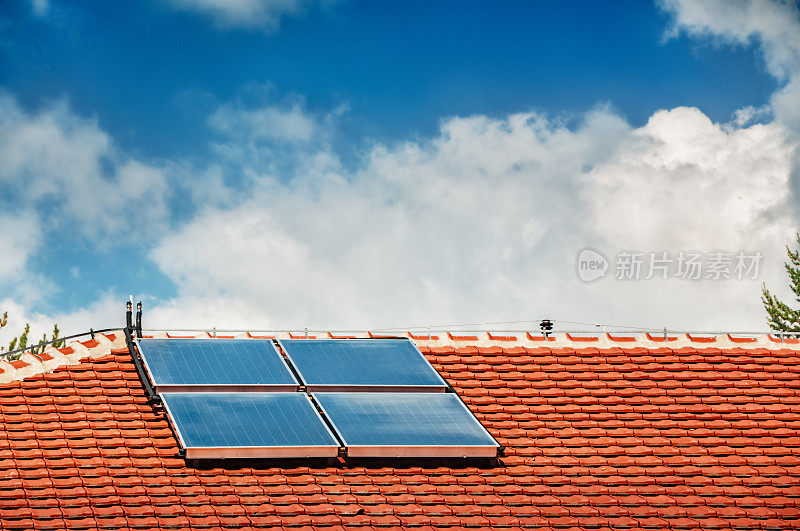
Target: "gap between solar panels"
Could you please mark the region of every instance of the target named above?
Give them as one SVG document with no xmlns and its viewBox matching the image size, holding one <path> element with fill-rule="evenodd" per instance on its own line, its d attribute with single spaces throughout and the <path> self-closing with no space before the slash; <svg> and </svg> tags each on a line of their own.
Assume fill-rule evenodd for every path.
<svg viewBox="0 0 800 531">
<path fill-rule="evenodd" d="M 409 339 L 367 339 L 136 339 L 135 343 L 145 375 L 161 399 L 186 459 L 228 458 L 345 457 L 497 457 L 500 446 L 459 397 Z"/>
</svg>

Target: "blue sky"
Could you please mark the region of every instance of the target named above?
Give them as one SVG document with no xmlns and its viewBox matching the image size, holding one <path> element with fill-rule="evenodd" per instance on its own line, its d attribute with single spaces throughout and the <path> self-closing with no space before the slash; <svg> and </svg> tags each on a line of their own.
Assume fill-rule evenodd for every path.
<svg viewBox="0 0 800 531">
<path fill-rule="evenodd" d="M 688 2 L 400 2 L 235 0 L 226 7 L 204 0 L 173 0 L 126 3 L 11 0 L 0 5 L 0 89 L 8 102 L 0 111 L 6 139 L 24 139 L 6 154 L 6 175 L 0 179 L 0 203 L 8 216 L 21 221 L 24 252 L 0 279 L 0 301 L 35 320 L 112 320 L 109 303 L 133 292 L 159 310 L 163 324 L 206 324 L 218 317 L 179 312 L 183 305 L 228 308 L 231 324 L 374 326 L 409 321 L 536 317 L 550 308 L 598 322 L 611 317 L 634 321 L 642 312 L 621 312 L 614 303 L 583 310 L 578 302 L 595 289 L 575 283 L 571 296 L 553 295 L 531 306 L 503 295 L 509 289 L 536 290 L 529 277 L 573 285 L 575 278 L 558 278 L 562 265 L 583 246 L 600 246 L 610 255 L 626 247 L 648 251 L 725 248 L 769 253 L 775 279 L 781 248 L 798 219 L 791 208 L 794 120 L 785 110 L 795 74 L 797 44 L 779 44 L 799 26 L 795 3 L 739 2 L 734 9 Z M 743 226 L 721 237 L 713 219 L 700 216 L 679 236 L 681 204 L 658 215 L 634 209 L 614 226 L 650 227 L 651 232 L 629 241 L 625 230 L 588 231 L 613 221 L 598 205 L 573 205 L 576 211 L 556 223 L 539 208 L 542 197 L 600 197 L 606 173 L 637 177 L 605 187 L 611 203 L 658 197 L 653 190 L 716 190 L 739 197 L 748 189 L 748 175 L 726 182 L 729 166 L 762 168 L 768 162 L 721 156 L 746 141 L 784 151 L 760 154 L 777 166 L 766 170 L 777 194 L 740 207 L 759 229 Z M 303 264 L 284 273 L 308 275 L 314 292 L 283 293 L 280 282 L 258 294 L 266 304 L 297 305 L 286 312 L 261 311 L 246 284 L 267 284 L 257 263 L 233 280 L 216 265 L 198 269 L 193 264 L 210 258 L 180 245 L 229 220 L 256 214 L 253 245 L 272 257 L 296 246 Z M 446 208 L 421 203 L 409 187 L 460 192 L 462 180 L 470 194 L 502 192 L 501 203 L 526 183 L 536 192 L 526 202 L 492 210 L 473 242 L 470 222 Z M 721 167 L 698 169 L 694 185 L 671 173 L 655 184 L 651 176 L 670 165 L 630 166 L 629 152 L 651 161 L 632 146 L 642 136 L 689 152 L 692 145 L 713 146 Z M 702 320 L 713 308 L 675 323 L 760 327 L 756 283 L 726 288 L 733 300 L 751 300 L 736 317 Z M 371 246 L 357 230 L 395 208 L 393 229 L 406 223 L 409 232 L 394 235 L 405 253 L 382 264 L 391 251 Z M 358 296 L 337 310 L 338 288 L 321 288 L 351 282 L 361 259 L 376 273 Z M 497 160 L 468 161 L 453 154 L 489 144 L 496 129 L 501 147 L 522 144 L 518 154 L 496 149 Z M 339 247 L 313 239 L 337 223 L 336 200 L 356 218 L 331 232 L 356 231 Z M 382 287 L 380 270 L 399 280 L 399 291 L 385 294 L 394 309 L 372 323 Z M 644 282 L 614 290 L 639 301 L 674 289 Z M 478 284 L 476 303 L 491 301 L 489 315 L 463 310 L 462 296 Z M 673 315 L 714 286 L 702 284 L 674 297 Z M 423 218 L 437 238 L 461 243 L 446 251 L 425 240 L 426 225 L 411 226 Z M 572 174 L 557 175 L 565 163 L 550 159 L 562 148 L 564 158 L 583 161 Z M 431 256 L 430 277 L 410 274 L 417 256 Z M 498 269 L 472 259 L 469 250 L 502 256 Z M 675 129 L 702 135 L 688 144 Z M 448 259 L 467 264 L 463 269 L 439 266 Z M 374 185 L 354 206 L 344 203 Z M 241 250 L 219 247 L 214 253 L 233 255 Z M 214 236 L 221 240 L 242 227 L 233 227 Z M 653 318 L 662 323 L 672 314 L 655 312 Z M 514 127 L 515 116 L 527 119 L 521 130 Z M 460 203 L 469 209 L 476 196 L 470 195 Z M 575 223 L 561 239 L 556 230 Z M 509 168 L 531 168 L 512 176 Z M 330 209 L 331 220 L 317 219 Z"/>
<path fill-rule="evenodd" d="M 310 9 L 306 16 L 285 18 L 279 29 L 267 35 L 257 29 L 219 29 L 210 24 L 207 16 L 175 11 L 155 1 L 117 5 L 104 2 L 72 3 L 67 7 L 52 1 L 48 17 L 36 17 L 27 1 L 16 1 L 6 7 L 6 43 L 0 82 L 30 109 L 52 98 L 67 97 L 76 113 L 95 117 L 121 146 L 152 157 L 203 156 L 196 147 L 209 139 L 204 122 L 209 105 L 236 97 L 247 84 L 273 85 L 276 94 L 302 94 L 311 110 L 322 110 L 343 104 L 349 108 L 341 127 L 343 149 L 359 147 L 369 139 L 392 142 L 416 135 L 433 135 L 444 117 L 474 114 L 496 116 L 534 109 L 557 114 L 582 113 L 599 103 L 610 103 L 634 125 L 642 125 L 655 110 L 683 105 L 699 106 L 713 121 L 726 121 L 737 108 L 766 104 L 777 83 L 765 72 L 756 46 L 719 46 L 689 38 L 664 39 L 670 17 L 649 2 L 617 2 L 612 5 L 589 2 L 536 3 L 528 2 L 345 2 Z"/>
</svg>

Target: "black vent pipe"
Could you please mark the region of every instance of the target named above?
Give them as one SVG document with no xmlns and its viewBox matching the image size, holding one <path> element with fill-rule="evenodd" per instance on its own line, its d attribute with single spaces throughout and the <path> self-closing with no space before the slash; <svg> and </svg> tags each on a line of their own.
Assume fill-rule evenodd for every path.
<svg viewBox="0 0 800 531">
<path fill-rule="evenodd" d="M 129 334 L 133 332 L 132 319 L 132 301 L 128 301 L 126 304 L 126 328 Z"/>
<path fill-rule="evenodd" d="M 136 321 L 136 338 L 142 338 L 142 304 L 140 300 L 137 304 Z"/>
</svg>

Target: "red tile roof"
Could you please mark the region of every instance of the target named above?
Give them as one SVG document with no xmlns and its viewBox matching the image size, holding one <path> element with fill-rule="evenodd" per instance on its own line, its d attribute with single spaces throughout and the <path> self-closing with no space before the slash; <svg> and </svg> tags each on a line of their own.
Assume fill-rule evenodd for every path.
<svg viewBox="0 0 800 531">
<path fill-rule="evenodd" d="M 729 338 L 684 338 L 659 344 L 648 339 L 580 341 L 559 336 L 548 342 L 499 334 L 494 338 L 416 340 L 424 353 L 507 450 L 497 463 L 441 461 L 251 461 L 188 463 L 178 457 L 178 447 L 163 413 L 149 404 L 127 350 L 119 348 L 120 337 L 101 337 L 96 344 L 73 345 L 84 361 L 0 385 L 0 529 L 100 528 L 105 529 L 244 529 L 281 526 L 286 528 L 393 527 L 428 529 L 432 527 L 555 528 L 789 529 L 800 526 L 800 353 L 798 345 L 777 343 L 764 338 L 734 345 Z M 61 351 L 61 363 L 76 363 L 75 354 Z"/>
</svg>

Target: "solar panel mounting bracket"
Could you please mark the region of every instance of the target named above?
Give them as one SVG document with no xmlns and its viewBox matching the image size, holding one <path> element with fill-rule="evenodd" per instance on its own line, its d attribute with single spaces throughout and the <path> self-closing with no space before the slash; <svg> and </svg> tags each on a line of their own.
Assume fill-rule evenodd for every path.
<svg viewBox="0 0 800 531">
<path fill-rule="evenodd" d="M 124 332 L 127 346 L 133 362 L 147 395 L 148 402 L 152 404 L 161 404 L 161 398 L 155 391 L 138 355 L 138 350 L 132 337 L 131 332 L 128 328 L 124 328 Z"/>
</svg>

